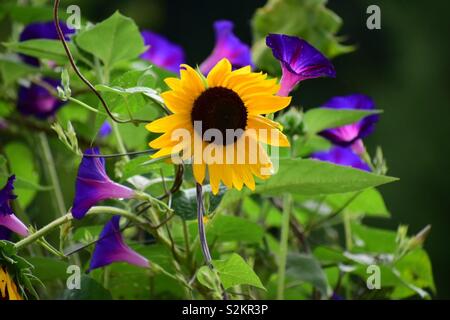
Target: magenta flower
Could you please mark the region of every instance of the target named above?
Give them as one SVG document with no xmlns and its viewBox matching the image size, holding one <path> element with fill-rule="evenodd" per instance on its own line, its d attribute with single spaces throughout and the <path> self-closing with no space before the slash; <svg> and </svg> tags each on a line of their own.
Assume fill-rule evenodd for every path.
<svg viewBox="0 0 450 320">
<path fill-rule="evenodd" d="M 114 182 L 107 176 L 105 169 L 105 160 L 101 157 L 88 157 L 84 156 L 80 164 L 76 181 L 75 197 L 72 208 L 72 215 L 77 219 L 82 219 L 86 214 L 90 208 L 100 201 L 108 199 L 112 199 L 131 198 L 135 196 L 135 192 L 130 188 Z M 90 155 L 100 155 L 98 148 L 87 149 L 85 154 Z"/>
<path fill-rule="evenodd" d="M 163 36 L 157 34 L 150 31 L 145 30 L 141 32 L 144 42 L 144 44 L 150 46 L 141 56 L 141 58 L 149 61 L 155 65 L 173 72 L 178 73 L 180 65 L 185 62 L 185 56 L 184 51 L 182 47 L 171 42 Z"/>
<path fill-rule="evenodd" d="M 108 265 L 115 262 L 124 262 L 145 268 L 149 268 L 149 261 L 126 245 L 121 234 L 119 224 L 120 220 L 120 216 L 114 216 L 105 226 L 100 235 L 91 259 L 89 271 Z"/>
<path fill-rule="evenodd" d="M 227 58 L 235 69 L 249 65 L 253 66 L 251 55 L 250 47 L 242 42 L 233 34 L 234 24 L 230 21 L 225 20 L 215 21 L 214 26 L 216 38 L 216 43 L 212 53 L 200 66 L 200 70 L 203 74 L 207 74 L 222 58 Z"/>
<path fill-rule="evenodd" d="M 272 51 L 275 58 L 280 61 L 282 70 L 281 87 L 278 94 L 282 96 L 288 96 L 297 84 L 303 80 L 321 77 L 335 77 L 336 73 L 334 68 L 330 61 L 319 51 L 304 40 L 297 37 L 280 34 L 269 34 L 266 39 L 266 44 Z"/>
<path fill-rule="evenodd" d="M 316 152 L 311 155 L 311 158 L 336 164 L 338 165 L 347 166 L 367 171 L 371 171 L 370 166 L 366 163 L 356 154 L 349 148 L 346 148 L 338 146 L 333 146 L 330 150 L 326 151 Z"/>
<path fill-rule="evenodd" d="M 16 217 L 10 205 L 10 201 L 11 201 L 17 198 L 17 196 L 13 194 L 14 187 L 13 185 L 15 178 L 14 174 L 8 178 L 7 182 L 3 189 L 0 190 L 0 232 L 3 234 L 0 236 L 4 237 L 9 236 L 9 232 L 7 230 L 14 232 L 22 236 L 28 236 L 28 230 L 26 226 Z"/>
<path fill-rule="evenodd" d="M 368 136 L 373 132 L 376 123 L 379 119 L 379 115 L 370 115 L 355 123 L 331 129 L 324 130 L 319 134 L 336 144 L 344 147 L 351 146 L 356 153 L 360 154 L 364 152 L 364 146 L 361 139 Z M 369 97 L 362 94 L 350 94 L 352 95 L 333 97 L 322 106 L 326 108 L 345 109 L 371 110 L 375 109 L 375 102 Z"/>
</svg>

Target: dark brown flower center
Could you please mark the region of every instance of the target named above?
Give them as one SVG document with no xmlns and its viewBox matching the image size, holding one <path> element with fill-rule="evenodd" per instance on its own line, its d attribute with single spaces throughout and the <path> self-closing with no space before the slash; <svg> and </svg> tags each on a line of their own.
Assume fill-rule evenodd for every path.
<svg viewBox="0 0 450 320">
<path fill-rule="evenodd" d="M 241 133 L 245 128 L 247 124 L 247 111 L 244 103 L 237 93 L 230 89 L 222 87 L 214 87 L 206 90 L 195 100 L 191 116 L 194 128 L 197 128 L 196 124 L 197 120 L 201 122 L 201 132 L 197 132 L 205 139 L 204 134 L 208 129 L 218 129 L 222 135 L 222 141 L 223 145 L 235 142 Z M 232 129 L 235 133 L 234 139 L 227 139 L 227 134 L 229 134 L 226 129 Z"/>
</svg>

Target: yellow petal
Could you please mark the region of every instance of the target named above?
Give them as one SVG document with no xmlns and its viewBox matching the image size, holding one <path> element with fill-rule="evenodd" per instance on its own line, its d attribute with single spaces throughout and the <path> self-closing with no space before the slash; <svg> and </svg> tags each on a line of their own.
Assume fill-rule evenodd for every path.
<svg viewBox="0 0 450 320">
<path fill-rule="evenodd" d="M 267 95 L 269 96 L 260 96 L 247 100 L 246 105 L 247 109 L 250 114 L 269 114 L 281 110 L 285 108 L 289 105 L 291 101 L 291 97 L 285 97 L 273 96 Z"/>
<path fill-rule="evenodd" d="M 238 190 L 241 190 L 243 186 L 242 175 L 240 167 L 240 165 L 234 165 L 233 167 L 232 165 L 233 177 L 233 183 L 234 187 Z"/>
<path fill-rule="evenodd" d="M 186 114 L 181 114 L 173 114 L 156 120 L 146 125 L 145 128 L 149 131 L 157 133 L 161 133 L 166 132 L 178 127 L 181 128 L 185 128 L 191 123 L 190 116 Z"/>
<path fill-rule="evenodd" d="M 188 113 L 192 110 L 194 99 L 190 97 L 182 96 L 178 95 L 175 91 L 167 91 L 161 94 L 162 99 L 163 98 L 164 102 L 167 107 L 171 112 L 176 113 L 184 114 Z"/>
<path fill-rule="evenodd" d="M 220 170 L 219 165 L 215 164 L 208 164 L 208 168 L 210 184 L 211 188 L 213 194 L 217 194 L 219 190 L 220 184 Z"/>
<path fill-rule="evenodd" d="M 255 190 L 255 182 L 253 176 L 251 172 L 251 167 L 247 165 L 243 165 L 241 170 L 242 174 L 242 178 L 245 184 L 249 189 L 254 190 Z"/>
<path fill-rule="evenodd" d="M 231 189 L 233 184 L 233 176 L 232 169 L 231 165 L 224 164 L 223 166 L 222 164 L 222 179 L 223 183 L 227 186 L 228 189 Z"/>
<path fill-rule="evenodd" d="M 206 166 L 204 162 L 198 164 L 194 163 L 192 166 L 193 170 L 193 174 L 196 181 L 197 182 L 200 184 L 202 184 L 205 178 L 205 174 Z"/>
<path fill-rule="evenodd" d="M 193 68 L 186 64 L 182 64 L 180 71 L 181 80 L 181 84 L 185 91 L 191 94 L 194 100 L 205 90 L 205 87 L 201 77 L 199 75 Z"/>
<path fill-rule="evenodd" d="M 207 77 L 207 82 L 209 87 L 214 87 L 223 86 L 223 82 L 226 77 L 231 73 L 231 69 L 232 67 L 229 61 L 225 58 L 224 58 L 217 63 L 209 73 Z"/>
<path fill-rule="evenodd" d="M 275 146 L 284 147 L 290 146 L 289 140 L 278 128 L 280 125 L 277 123 L 261 116 L 250 115 L 247 121 L 247 128 L 249 131 L 249 133 L 254 133 L 258 141 Z"/>
</svg>

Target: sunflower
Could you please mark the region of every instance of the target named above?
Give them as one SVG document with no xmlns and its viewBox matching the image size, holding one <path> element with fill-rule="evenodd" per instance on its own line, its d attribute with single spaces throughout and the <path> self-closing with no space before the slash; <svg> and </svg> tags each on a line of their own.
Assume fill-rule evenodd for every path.
<svg viewBox="0 0 450 320">
<path fill-rule="evenodd" d="M 0 300 L 22 300 L 22 298 L 18 292 L 18 290 L 16 285 L 7 272 L 5 268 L 4 270 L 0 265 Z"/>
<path fill-rule="evenodd" d="M 268 79 L 266 74 L 252 72 L 250 65 L 233 71 L 228 59 L 222 59 L 211 69 L 206 78 L 188 65 L 181 65 L 179 78 L 166 78 L 165 82 L 171 90 L 165 92 L 161 95 L 167 107 L 173 113 L 150 123 L 146 127 L 149 131 L 163 134 L 149 143 L 149 147 L 160 150 L 151 156 L 154 158 L 180 154 L 182 159 L 191 161 L 195 180 L 201 185 L 205 179 L 207 168 L 212 192 L 218 194 L 221 180 L 229 189 L 234 188 L 240 190 L 245 185 L 251 189 L 255 189 L 255 176 L 261 179 L 267 179 L 273 172 L 273 165 L 263 145 L 268 145 L 283 147 L 290 146 L 287 137 L 282 133 L 280 124 L 263 116 L 280 110 L 290 105 L 291 97 L 282 97 L 276 95 L 280 87 L 276 79 Z M 179 139 L 181 131 L 191 139 Z"/>
</svg>

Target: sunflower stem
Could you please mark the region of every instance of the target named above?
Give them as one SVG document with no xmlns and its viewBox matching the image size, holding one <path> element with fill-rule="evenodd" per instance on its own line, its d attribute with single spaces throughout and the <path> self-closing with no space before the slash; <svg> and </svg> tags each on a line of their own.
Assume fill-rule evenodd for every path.
<svg viewBox="0 0 450 320">
<path fill-rule="evenodd" d="M 203 255 L 206 263 L 213 270 L 212 260 L 207 242 L 205 228 L 204 224 L 203 219 L 205 213 L 204 211 L 203 198 L 202 189 L 202 185 L 196 182 L 197 202 L 197 210 L 198 226 L 199 238 Z"/>
<path fill-rule="evenodd" d="M 284 300 L 285 280 L 285 275 L 288 246 L 289 225 L 292 205 L 292 194 L 285 194 L 283 201 L 283 210 L 281 231 L 280 248 L 278 272 L 277 300 Z"/>
</svg>

